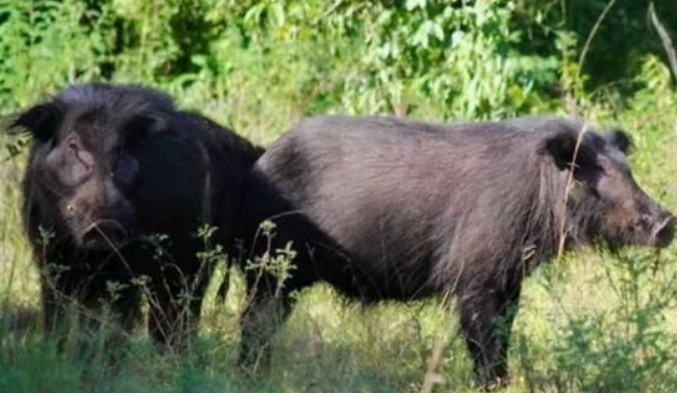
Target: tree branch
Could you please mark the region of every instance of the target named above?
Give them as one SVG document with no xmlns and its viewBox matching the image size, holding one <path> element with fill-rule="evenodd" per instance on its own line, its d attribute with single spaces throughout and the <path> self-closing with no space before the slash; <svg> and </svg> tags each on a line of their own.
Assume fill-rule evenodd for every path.
<svg viewBox="0 0 677 393">
<path fill-rule="evenodd" d="M 668 59 L 670 67 L 674 76 L 675 80 L 677 80 L 677 54 L 669 34 L 657 17 L 653 1 L 649 4 L 649 14 L 653 25 L 658 33 L 666 52 Z"/>
</svg>

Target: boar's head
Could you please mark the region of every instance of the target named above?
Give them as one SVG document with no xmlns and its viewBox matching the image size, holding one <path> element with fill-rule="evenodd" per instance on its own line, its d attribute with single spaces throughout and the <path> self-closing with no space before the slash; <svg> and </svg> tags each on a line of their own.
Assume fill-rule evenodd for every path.
<svg viewBox="0 0 677 393">
<path fill-rule="evenodd" d="M 583 133 L 569 129 L 559 131 L 546 138 L 543 145 L 545 152 L 552 157 L 559 170 L 568 173 L 573 169 L 573 182 L 566 207 L 567 212 L 564 219 L 568 222 L 569 232 L 575 239 L 587 241 L 600 238 L 604 240 L 613 248 L 631 245 L 650 246 L 662 248 L 670 244 L 674 236 L 676 220 L 674 215 L 663 208 L 641 189 L 633 177 L 628 161 L 627 156 L 633 147 L 630 137 L 623 131 L 615 130 L 602 135 L 592 131 Z"/>
<path fill-rule="evenodd" d="M 170 99 L 158 93 L 133 86 L 117 87 L 93 84 L 72 87 L 48 102 L 36 105 L 19 114 L 14 120 L 11 128 L 27 130 L 33 137 L 34 141 L 26 179 L 31 181 L 31 197 L 39 200 L 25 203 L 38 203 L 43 214 L 51 215 L 50 221 L 57 222 L 79 247 L 96 250 L 122 247 L 131 237 L 137 220 L 134 203 L 128 197 L 138 180 L 139 162 L 136 152 L 146 139 L 166 128 L 165 115 L 172 112 L 173 105 Z"/>
</svg>

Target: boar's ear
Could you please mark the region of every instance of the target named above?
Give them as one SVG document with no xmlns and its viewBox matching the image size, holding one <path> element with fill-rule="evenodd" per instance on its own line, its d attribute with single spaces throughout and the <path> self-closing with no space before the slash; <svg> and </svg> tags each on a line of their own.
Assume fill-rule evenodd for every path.
<svg viewBox="0 0 677 393">
<path fill-rule="evenodd" d="M 62 111 L 54 103 L 45 103 L 36 105 L 15 116 L 9 127 L 9 131 L 25 130 L 29 131 L 37 141 L 45 142 L 51 139 L 55 134 L 62 120 Z"/>
<path fill-rule="evenodd" d="M 571 130 L 563 130 L 547 137 L 544 141 L 539 151 L 543 154 L 551 157 L 559 170 L 567 170 L 572 168 L 572 164 L 575 158 L 574 171 L 574 176 L 578 181 L 595 177 L 601 169 L 598 160 L 598 150 L 595 135 L 578 133 Z"/>
<path fill-rule="evenodd" d="M 132 138 L 136 138 L 145 136 L 163 131 L 168 127 L 168 122 L 162 115 L 151 113 L 143 113 L 145 114 L 140 114 L 133 117 L 127 122 L 125 127 L 127 135 Z"/>
<path fill-rule="evenodd" d="M 606 137 L 607 143 L 613 146 L 622 152 L 626 156 L 631 153 L 634 147 L 634 144 L 629 134 L 624 131 L 620 129 L 613 129 L 607 133 Z"/>
</svg>

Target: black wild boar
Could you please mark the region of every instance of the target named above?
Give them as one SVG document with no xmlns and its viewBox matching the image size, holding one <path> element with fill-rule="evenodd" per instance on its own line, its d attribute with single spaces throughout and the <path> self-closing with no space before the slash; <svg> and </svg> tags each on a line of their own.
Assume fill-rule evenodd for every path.
<svg viewBox="0 0 677 393">
<path fill-rule="evenodd" d="M 540 117 L 508 121 L 439 125 L 388 118 L 331 116 L 306 119 L 275 142 L 255 164 L 246 196 L 244 217 L 248 220 L 244 235 L 252 255 L 261 255 L 265 249 L 278 249 L 292 240 L 297 254 L 291 275 L 281 287 L 274 276 L 249 271 L 247 279 L 251 301 L 243 316 L 241 361 L 245 367 L 254 367 L 274 331 L 291 309 L 290 292 L 323 280 L 351 298 L 372 302 L 389 299 L 404 301 L 442 293 L 455 294 L 461 322 L 479 381 L 488 384 L 507 380 L 506 354 L 510 329 L 519 299 L 521 280 L 536 267 L 556 253 L 563 234 L 568 248 L 600 240 L 615 248 L 633 244 L 665 248 L 673 238 L 676 218 L 645 194 L 634 181 L 626 157 L 631 144 L 627 135 L 620 131 L 601 134 L 574 120 Z M 269 218 L 277 224 L 272 245 L 255 236 L 258 223 Z M 567 199 L 564 192 L 572 175 Z"/>
<path fill-rule="evenodd" d="M 96 311 L 106 304 L 125 329 L 131 329 L 140 319 L 140 304 L 143 288 L 136 280 L 143 276 L 149 278 L 147 285 L 150 309 L 149 332 L 158 343 L 178 343 L 196 325 L 212 264 L 197 256 L 202 250 L 220 245 L 227 251 L 232 249 L 233 226 L 241 204 L 245 177 L 261 151 L 242 138 L 203 117 L 176 109 L 170 98 L 158 92 L 137 86 L 127 85 L 85 84 L 71 87 L 49 101 L 31 107 L 16 117 L 10 128 L 28 131 L 34 139 L 23 183 L 23 223 L 40 269 L 45 326 L 49 331 L 62 324 L 65 299 L 74 300 L 82 307 Z M 202 226 L 218 227 L 211 239 L 195 235 Z"/>
</svg>

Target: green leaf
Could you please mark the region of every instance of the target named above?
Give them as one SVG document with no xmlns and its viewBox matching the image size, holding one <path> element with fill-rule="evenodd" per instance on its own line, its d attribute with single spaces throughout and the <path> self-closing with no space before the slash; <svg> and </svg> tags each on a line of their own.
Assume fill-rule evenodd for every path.
<svg viewBox="0 0 677 393">
<path fill-rule="evenodd" d="M 418 7 L 422 9 L 425 9 L 427 1 L 428 0 L 407 0 L 405 4 L 405 8 L 409 11 L 411 11 Z"/>
<path fill-rule="evenodd" d="M 433 22 L 431 22 L 431 29 L 432 35 L 440 41 L 444 41 L 444 31 L 442 27 L 437 23 Z"/>
<path fill-rule="evenodd" d="M 269 10 L 272 15 L 276 25 L 279 27 L 279 26 L 283 26 L 285 23 L 285 12 L 284 7 L 282 3 L 273 3 L 269 8 Z"/>
</svg>

